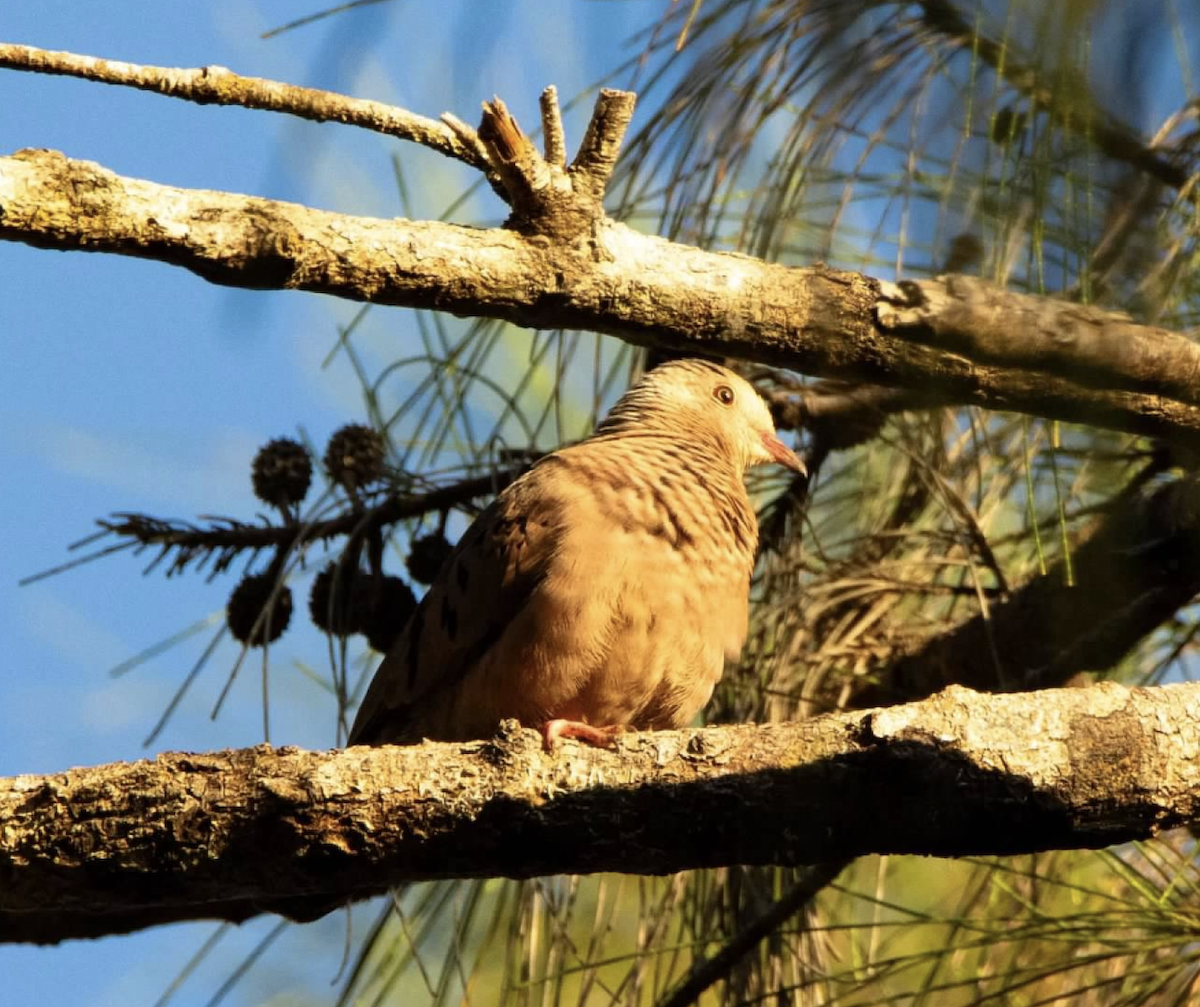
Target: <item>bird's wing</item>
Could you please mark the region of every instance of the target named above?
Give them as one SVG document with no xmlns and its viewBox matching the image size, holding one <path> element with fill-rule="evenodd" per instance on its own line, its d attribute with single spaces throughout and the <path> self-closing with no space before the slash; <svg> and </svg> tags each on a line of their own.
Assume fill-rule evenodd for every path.
<svg viewBox="0 0 1200 1007">
<path fill-rule="evenodd" d="M 502 492 L 465 532 L 398 639 L 380 665 L 363 700 L 350 733 L 349 745 L 420 740 L 420 702 L 434 692 L 454 688 L 522 610 L 545 575 L 552 559 L 562 522 L 561 500 L 549 489 L 547 476 L 554 467 L 552 454 Z"/>
</svg>

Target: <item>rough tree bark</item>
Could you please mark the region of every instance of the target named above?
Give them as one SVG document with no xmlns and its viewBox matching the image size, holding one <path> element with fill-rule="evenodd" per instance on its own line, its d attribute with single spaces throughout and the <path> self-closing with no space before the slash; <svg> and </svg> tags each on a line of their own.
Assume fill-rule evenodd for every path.
<svg viewBox="0 0 1200 1007">
<path fill-rule="evenodd" d="M 1100 846 L 1142 838 L 1200 817 L 1200 683 L 1139 690 L 1106 683 L 1091 687 L 999 696 L 953 687 L 920 703 L 799 722 L 629 735 L 611 752 L 568 744 L 557 753 L 543 753 L 538 735 L 509 724 L 494 741 L 315 752 L 267 747 L 196 755 L 171 753 L 147 761 L 0 780 L 0 940 L 48 942 L 113 933 L 186 918 L 244 920 L 280 896 L 309 895 L 360 898 L 401 882 L 450 877 L 526 876 L 607 871 L 654 874 L 715 865 L 820 863 L 868 853 L 995 854 Z"/>
<path fill-rule="evenodd" d="M 1160 437 L 1200 447 L 1200 351 L 1184 337 L 1095 309 L 1009 292 L 968 276 L 895 284 L 827 267 L 783 267 L 740 255 L 713 253 L 646 235 L 606 218 L 595 219 L 587 243 L 547 242 L 543 235 L 440 223 L 355 217 L 236 194 L 182 189 L 119 176 L 91 162 L 71 160 L 53 151 L 26 150 L 0 160 L 0 238 L 46 248 L 108 252 L 150 258 L 190 269 L 211 282 L 257 289 L 300 289 L 365 301 L 500 318 L 532 328 L 571 328 L 604 332 L 634 343 L 694 353 L 725 355 L 826 375 L 927 391 L 936 388 L 943 403 L 984 406 Z M 1005 316 L 1030 321 L 1028 329 L 994 323 Z"/>
</svg>

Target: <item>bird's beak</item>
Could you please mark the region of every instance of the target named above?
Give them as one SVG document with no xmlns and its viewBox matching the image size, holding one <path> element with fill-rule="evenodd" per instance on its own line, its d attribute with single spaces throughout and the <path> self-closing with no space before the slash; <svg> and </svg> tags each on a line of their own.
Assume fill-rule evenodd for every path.
<svg viewBox="0 0 1200 1007">
<path fill-rule="evenodd" d="M 765 432 L 762 436 L 762 442 L 766 452 L 773 461 L 791 469 L 802 475 L 807 475 L 807 469 L 796 453 L 785 445 L 773 434 Z"/>
</svg>

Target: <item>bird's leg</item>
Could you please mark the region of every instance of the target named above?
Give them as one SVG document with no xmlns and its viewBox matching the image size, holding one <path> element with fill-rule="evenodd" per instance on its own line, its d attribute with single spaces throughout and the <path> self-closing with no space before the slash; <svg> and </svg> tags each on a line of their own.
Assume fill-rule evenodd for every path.
<svg viewBox="0 0 1200 1007">
<path fill-rule="evenodd" d="M 544 750 L 550 752 L 554 750 L 557 741 L 562 738 L 574 738 L 597 747 L 613 748 L 615 736 L 625 729 L 620 725 L 604 727 L 595 727 L 584 722 L 565 719 L 554 719 L 545 722 L 540 729 L 543 740 Z"/>
</svg>

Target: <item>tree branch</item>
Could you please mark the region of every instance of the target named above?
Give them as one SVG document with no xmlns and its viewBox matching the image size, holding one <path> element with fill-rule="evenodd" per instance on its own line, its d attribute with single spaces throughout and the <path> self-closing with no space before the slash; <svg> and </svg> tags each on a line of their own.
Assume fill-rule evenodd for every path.
<svg viewBox="0 0 1200 1007">
<path fill-rule="evenodd" d="M 242 76 L 220 65 L 187 69 L 142 65 L 53 50 L 0 42 L 0 68 L 65 76 L 145 90 L 199 104 L 231 105 L 283 113 L 318 122 L 334 121 L 420 144 L 486 172 L 488 165 L 482 149 L 469 127 L 433 120 L 387 104 L 260 78 Z"/>
<path fill-rule="evenodd" d="M 1137 839 L 1200 819 L 1200 683 L 1133 690 L 1109 684 L 998 697 L 955 687 L 921 703 L 793 723 L 628 735 L 613 752 L 567 746 L 555 755 L 542 752 L 537 734 L 508 725 L 493 741 L 316 752 L 264 747 L 199 755 L 170 753 L 152 760 L 0 780 L 0 940 L 47 942 L 126 931 L 168 921 L 201 918 L 245 920 L 273 901 L 298 896 L 363 897 L 402 882 L 439 878 L 600 872 L 659 873 L 726 864 L 815 864 L 869 853 L 998 854 L 1099 846 Z"/>
<path fill-rule="evenodd" d="M 357 300 L 500 318 L 533 328 L 574 328 L 605 332 L 636 344 L 755 360 L 803 371 L 937 393 L 941 401 L 1009 410 L 1155 436 L 1200 447 L 1200 383 L 1192 381 L 1199 355 L 1168 330 L 1131 324 L 1126 317 L 1004 291 L 958 277 L 897 286 L 822 266 L 792 269 L 739 255 L 712 253 L 637 232 L 604 217 L 595 222 L 586 240 L 556 242 L 506 229 L 484 230 L 442 223 L 351 217 L 253 197 L 171 187 L 119 176 L 91 162 L 71 160 L 56 152 L 28 150 L 0 160 L 0 238 L 48 248 L 110 252 L 150 258 L 188 268 L 211 282 L 258 289 L 303 289 Z M 1024 334 L 996 324 L 972 336 L 984 293 L 989 317 L 1052 318 L 1058 329 Z M 1085 384 L 1079 381 L 1070 345 L 1087 346 Z M 948 333 L 954 334 L 953 353 L 933 348 Z M 1112 332 L 1139 347 L 1132 357 Z M 1030 341 L 1049 344 L 1044 352 L 1029 349 Z"/>
<path fill-rule="evenodd" d="M 889 332 L 910 332 L 915 339 L 978 363 L 1068 376 L 1083 386 L 1144 392 L 1165 396 L 1194 406 L 1200 404 L 1200 348 L 1192 339 L 1163 329 L 1135 324 L 1128 315 L 1052 298 L 1014 294 L 976 277 L 953 275 L 885 286 L 886 297 L 878 311 L 879 324 Z"/>
</svg>

